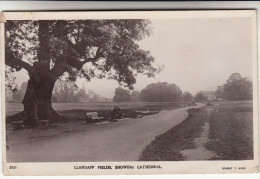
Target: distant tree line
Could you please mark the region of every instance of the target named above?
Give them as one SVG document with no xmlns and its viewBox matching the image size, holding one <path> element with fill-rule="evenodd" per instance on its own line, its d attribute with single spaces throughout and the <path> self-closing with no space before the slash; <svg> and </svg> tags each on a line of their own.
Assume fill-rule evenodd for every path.
<svg viewBox="0 0 260 179">
<path fill-rule="evenodd" d="M 248 78 L 244 77 L 240 77 L 242 76 L 238 73 L 233 73 L 227 80 L 225 84 L 223 86 L 219 86 L 215 92 L 215 94 L 218 99 L 231 100 L 252 100 L 253 96 L 253 85 L 251 81 Z"/>
<path fill-rule="evenodd" d="M 117 102 L 177 102 L 184 101 L 182 102 L 199 101 L 205 101 L 209 99 L 201 92 L 198 92 L 194 97 L 190 92 L 186 91 L 183 94 L 181 90 L 175 83 L 169 84 L 166 82 L 161 82 L 149 84 L 145 88 L 140 91 L 132 91 L 119 87 L 115 89 L 115 93 L 113 99 L 106 98 L 101 96 L 89 89 L 88 94 L 85 89 L 80 89 L 74 82 L 58 80 L 55 84 L 52 96 L 52 102 L 64 103 L 71 102 L 112 102 L 110 101 Z M 243 77 L 238 73 L 234 73 L 229 77 L 224 85 L 217 88 L 215 95 L 217 99 L 230 100 L 252 100 L 253 96 L 252 83 L 248 78 Z M 16 85 L 13 91 L 13 100 L 18 101 L 22 101 L 27 87 L 27 82 L 23 82 L 20 87 Z"/>
<path fill-rule="evenodd" d="M 139 101 L 146 102 L 177 102 L 184 101 L 182 102 L 197 101 L 204 101 L 211 100 L 202 92 L 198 92 L 194 97 L 190 92 L 186 91 L 183 94 L 181 90 L 175 83 L 169 84 L 166 82 L 159 82 L 157 83 L 153 83 L 146 86 L 143 90 L 139 91 L 132 91 L 124 89 L 120 87 L 116 88 L 115 93 L 113 100 L 115 102 L 135 102 Z M 252 100 L 253 96 L 252 83 L 248 78 L 244 77 L 244 78 L 238 73 L 234 73 L 229 77 L 224 85 L 217 88 L 215 92 L 216 99 L 231 100 Z"/>
<path fill-rule="evenodd" d="M 132 91 L 119 87 L 115 89 L 115 94 L 113 100 L 115 102 L 140 102 L 138 101 L 147 102 L 177 102 L 184 101 L 188 102 L 193 100 L 193 97 L 191 93 L 187 91 L 182 94 L 182 91 L 175 83 L 169 84 L 166 82 L 159 82 L 157 83 L 153 83 L 146 86 L 143 90 L 139 91 Z"/>
<path fill-rule="evenodd" d="M 110 102 L 113 100 L 108 98 L 101 96 L 97 94 L 92 90 L 88 90 L 88 94 L 85 89 L 80 89 L 74 82 L 68 81 L 58 80 L 55 84 L 55 86 L 52 95 L 52 102 L 57 103 L 66 103 L 91 102 Z M 17 84 L 15 88 L 16 89 L 13 93 L 13 100 L 18 101 L 22 101 L 25 94 L 28 83 L 27 82 L 23 82 L 20 87 Z"/>
</svg>

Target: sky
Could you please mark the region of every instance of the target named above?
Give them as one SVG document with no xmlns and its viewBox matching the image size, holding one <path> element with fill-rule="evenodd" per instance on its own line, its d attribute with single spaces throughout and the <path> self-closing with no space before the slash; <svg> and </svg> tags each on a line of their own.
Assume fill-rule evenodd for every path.
<svg viewBox="0 0 260 179">
<path fill-rule="evenodd" d="M 162 82 L 174 83 L 178 85 L 183 92 L 188 91 L 195 95 L 199 91 L 215 91 L 218 85 L 223 85 L 231 74 L 236 72 L 240 73 L 242 77 L 246 77 L 252 80 L 252 39 L 251 18 L 213 18 L 209 19 L 203 18 L 195 19 L 155 19 L 151 20 L 153 29 L 152 35 L 139 42 L 141 49 L 150 51 L 151 55 L 155 57 L 155 65 L 165 66 L 163 70 L 153 78 L 149 78 L 141 74 L 136 77 L 137 81 L 134 86 L 135 90 L 141 90 L 151 83 Z M 93 79 L 90 82 L 83 79 L 79 79 L 76 84 L 81 88 L 84 80 L 86 89 L 90 89 L 103 96 L 113 98 L 115 89 L 119 86 L 117 82 L 113 80 L 101 79 L 103 80 Z M 28 79 L 27 75 L 24 71 L 16 74 L 18 84 Z"/>
</svg>

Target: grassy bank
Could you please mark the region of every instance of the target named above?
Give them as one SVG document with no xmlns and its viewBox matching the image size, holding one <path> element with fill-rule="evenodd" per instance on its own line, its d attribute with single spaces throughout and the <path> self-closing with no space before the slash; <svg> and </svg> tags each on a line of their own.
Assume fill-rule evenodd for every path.
<svg viewBox="0 0 260 179">
<path fill-rule="evenodd" d="M 202 126 L 207 118 L 204 109 L 188 109 L 189 117 L 185 121 L 178 125 L 174 127 L 165 133 L 160 135 L 145 148 L 140 157 L 139 161 L 175 161 L 184 160 L 184 156 L 179 152 L 182 150 L 193 148 L 195 147 L 193 143 L 193 139 L 199 136 L 202 130 Z"/>
<path fill-rule="evenodd" d="M 204 145 L 209 150 L 213 151 L 219 156 L 212 159 L 216 160 L 242 160 L 253 159 L 253 126 L 252 107 L 234 107 L 232 108 L 216 108 L 211 114 L 209 121 L 210 126 L 209 135 L 210 141 Z"/>
</svg>

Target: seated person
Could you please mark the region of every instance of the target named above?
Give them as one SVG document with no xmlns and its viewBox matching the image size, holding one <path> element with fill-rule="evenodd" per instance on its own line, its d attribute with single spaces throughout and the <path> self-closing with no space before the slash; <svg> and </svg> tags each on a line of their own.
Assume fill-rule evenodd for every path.
<svg viewBox="0 0 260 179">
<path fill-rule="evenodd" d="M 111 112 L 112 121 L 115 119 L 120 119 L 120 118 L 124 117 L 124 115 L 121 109 L 117 106 L 115 106 Z"/>
</svg>

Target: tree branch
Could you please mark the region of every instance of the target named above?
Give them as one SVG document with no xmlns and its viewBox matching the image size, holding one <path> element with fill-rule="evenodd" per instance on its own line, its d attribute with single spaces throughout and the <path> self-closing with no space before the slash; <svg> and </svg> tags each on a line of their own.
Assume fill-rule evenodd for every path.
<svg viewBox="0 0 260 179">
<path fill-rule="evenodd" d="M 97 60 L 97 58 L 95 57 L 91 58 L 87 58 L 79 63 L 83 66 L 86 62 L 87 63 L 88 62 Z"/>
<path fill-rule="evenodd" d="M 83 65 L 87 63 L 88 62 L 95 61 L 103 56 L 103 54 L 101 52 L 101 48 L 98 48 L 96 52 L 96 53 L 95 57 L 87 58 L 83 60 L 82 60 L 75 58 L 74 57 L 74 60 L 69 59 L 70 63 L 68 63 L 68 59 L 65 58 L 67 57 L 61 57 L 61 56 L 57 59 L 56 60 L 54 66 L 51 70 L 51 73 L 50 73 L 53 79 L 55 80 L 59 78 L 61 76 L 67 71 L 69 70 L 70 66 L 78 69 L 82 69 Z M 71 64 L 71 61 L 73 61 L 73 64 Z"/>
<path fill-rule="evenodd" d="M 82 66 L 86 63 L 91 61 L 95 61 L 104 56 L 103 55 L 101 52 L 101 48 L 98 48 L 96 52 L 96 53 L 95 57 L 85 59 L 85 60 L 81 62 Z"/>
<path fill-rule="evenodd" d="M 67 71 L 67 67 L 66 63 L 61 60 L 62 59 L 57 59 L 54 66 L 51 70 L 51 74 L 50 72 L 52 78 L 55 80 L 59 78 L 59 77 L 63 75 L 63 73 Z"/>
<path fill-rule="evenodd" d="M 23 68 L 29 72 L 30 74 L 33 70 L 33 67 L 31 65 L 24 61 L 14 56 L 15 55 L 11 52 L 7 52 L 6 55 L 5 60 L 5 64 L 11 67 L 17 69 L 15 70 L 19 71 Z"/>
</svg>

